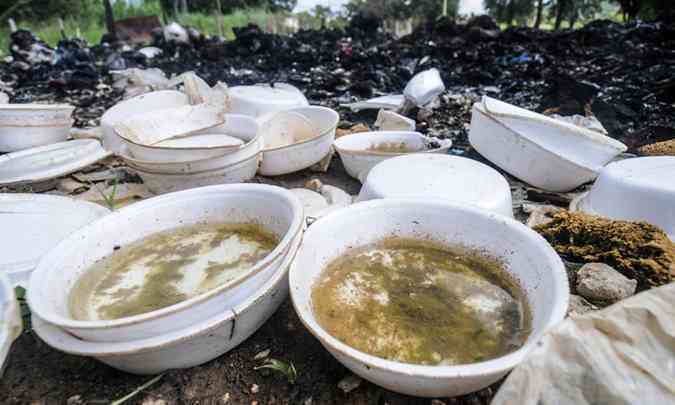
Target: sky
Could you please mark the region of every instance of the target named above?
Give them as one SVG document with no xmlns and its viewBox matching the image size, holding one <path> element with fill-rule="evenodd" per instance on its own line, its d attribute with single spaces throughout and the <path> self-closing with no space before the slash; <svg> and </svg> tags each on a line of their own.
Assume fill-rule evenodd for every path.
<svg viewBox="0 0 675 405">
<path fill-rule="evenodd" d="M 295 10 L 296 11 L 306 11 L 312 9 L 315 5 L 319 4 L 330 7 L 337 11 L 350 0 L 299 0 Z M 460 8 L 459 10 L 460 14 L 479 14 L 483 12 L 482 0 L 460 0 Z"/>
</svg>

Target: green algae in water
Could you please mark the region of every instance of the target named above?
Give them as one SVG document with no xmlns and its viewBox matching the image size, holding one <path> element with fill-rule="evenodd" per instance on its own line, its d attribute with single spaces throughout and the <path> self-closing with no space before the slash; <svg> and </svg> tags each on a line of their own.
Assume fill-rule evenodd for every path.
<svg viewBox="0 0 675 405">
<path fill-rule="evenodd" d="M 69 296 L 69 306 L 72 317 L 79 320 L 117 319 L 149 312 L 181 302 L 222 285 L 242 275 L 273 250 L 279 242 L 276 235 L 257 224 L 200 224 L 180 227 L 154 234 L 123 247 L 96 263 L 76 282 Z"/>
<path fill-rule="evenodd" d="M 496 358 L 518 349 L 525 341 L 530 331 L 530 313 L 521 290 L 496 261 L 461 248 L 450 248 L 433 242 L 401 238 L 389 238 L 379 243 L 354 249 L 330 263 L 322 273 L 312 292 L 313 311 L 319 324 L 329 333 L 344 343 L 360 351 L 386 359 L 407 363 L 430 365 L 467 364 Z"/>
</svg>

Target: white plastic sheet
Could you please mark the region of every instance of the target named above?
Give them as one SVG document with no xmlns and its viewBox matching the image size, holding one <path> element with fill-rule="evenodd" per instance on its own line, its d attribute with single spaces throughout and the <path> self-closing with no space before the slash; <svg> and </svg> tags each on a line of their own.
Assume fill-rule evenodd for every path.
<svg viewBox="0 0 675 405">
<path fill-rule="evenodd" d="M 642 293 L 600 311 L 596 311 L 582 316 L 569 318 L 544 337 L 526 359 L 509 376 L 494 399 L 491 405 L 551 405 L 568 404 L 581 405 L 610 404 L 614 405 L 643 404 L 675 404 L 675 283 Z"/>
</svg>

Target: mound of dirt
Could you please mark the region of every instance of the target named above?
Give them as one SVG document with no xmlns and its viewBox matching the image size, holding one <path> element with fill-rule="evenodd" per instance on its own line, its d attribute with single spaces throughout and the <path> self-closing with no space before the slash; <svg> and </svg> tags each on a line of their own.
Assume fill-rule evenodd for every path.
<svg viewBox="0 0 675 405">
<path fill-rule="evenodd" d="M 601 217 L 580 213 L 562 211 L 552 215 L 552 221 L 533 228 L 547 239 L 558 253 L 572 260 L 587 262 L 602 262 L 612 266 L 627 277 L 638 281 L 638 291 L 669 283 L 675 279 L 675 245 L 661 229 L 644 222 L 616 221 Z"/>
</svg>

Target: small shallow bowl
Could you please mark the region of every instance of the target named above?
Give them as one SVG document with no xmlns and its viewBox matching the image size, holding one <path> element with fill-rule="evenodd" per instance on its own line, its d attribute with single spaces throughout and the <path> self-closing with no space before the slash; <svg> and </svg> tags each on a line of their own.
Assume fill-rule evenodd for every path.
<svg viewBox="0 0 675 405">
<path fill-rule="evenodd" d="M 228 92 L 230 100 L 230 113 L 247 115 L 253 117 L 259 117 L 271 113 L 310 105 L 304 95 L 296 88 L 292 86 L 284 84 L 275 84 L 275 87 L 261 85 L 247 86 L 239 86 L 231 87 Z"/>
<path fill-rule="evenodd" d="M 157 194 L 163 194 L 206 186 L 222 184 L 230 184 L 243 183 L 254 178 L 259 166 L 260 159 L 263 154 L 258 153 L 235 163 L 229 164 L 225 166 L 202 171 L 192 171 L 189 173 L 177 173 L 173 174 L 167 173 L 148 172 L 137 168 L 131 168 L 141 178 L 150 192 Z M 213 161 L 207 159 L 207 163 Z"/>
<path fill-rule="evenodd" d="M 560 258 L 542 237 L 521 223 L 501 215 L 472 207 L 441 201 L 429 201 L 414 199 L 383 199 L 358 203 L 320 218 L 308 229 L 289 274 L 290 290 L 294 307 L 304 325 L 336 359 L 356 374 L 376 384 L 393 391 L 415 396 L 434 397 L 456 396 L 481 389 L 497 381 L 521 361 L 544 333 L 563 319 L 568 306 L 569 288 L 565 268 Z M 328 264 L 351 249 L 376 242 L 391 236 L 397 236 L 431 240 L 442 244 L 476 249 L 501 261 L 523 290 L 532 314 L 532 332 L 520 349 L 495 359 L 471 364 L 448 366 L 444 365 L 434 366 L 407 364 L 383 359 L 355 350 L 329 334 L 318 323 L 313 312 L 311 297 L 313 287 Z"/>
<path fill-rule="evenodd" d="M 317 163 L 329 154 L 335 138 L 335 134 L 339 119 L 339 114 L 335 111 L 326 107 L 310 106 L 308 107 L 297 108 L 287 111 L 291 113 L 296 113 L 305 117 L 318 131 L 318 136 L 290 145 L 264 150 L 259 173 L 266 176 L 276 176 L 295 172 L 309 167 Z"/>
<path fill-rule="evenodd" d="M 358 201 L 365 201 L 383 198 L 411 198 L 438 199 L 471 205 L 513 218 L 511 190 L 507 181 L 500 173 L 486 165 L 471 159 L 453 156 L 434 154 L 422 154 L 418 153 L 396 157 L 379 163 L 370 171 L 358 197 Z"/>
<path fill-rule="evenodd" d="M 338 152 L 348 174 L 363 183 L 371 169 L 379 163 L 390 158 L 415 153 L 447 153 L 452 144 L 451 140 L 442 140 L 440 148 L 429 149 L 427 145 L 428 138 L 417 132 L 407 131 L 376 131 L 351 134 L 341 137 L 334 142 L 335 148 Z M 371 149 L 382 144 L 401 144 L 412 151 L 403 153 L 375 151 Z"/>
<path fill-rule="evenodd" d="M 251 143 L 258 137 L 259 126 L 255 119 L 240 114 L 226 114 L 224 124 L 197 132 L 191 136 L 179 139 L 167 140 L 151 146 L 137 144 L 123 141 L 131 156 L 140 160 L 162 162 L 185 162 L 212 158 L 239 151 L 247 147 L 252 148 Z M 222 135 L 243 140 L 246 143 L 238 145 L 232 144 L 232 139 L 222 139 L 223 143 L 216 146 L 199 146 L 207 140 L 206 136 L 210 134 Z"/>
<path fill-rule="evenodd" d="M 275 186 L 246 184 L 205 187 L 159 196 L 125 207 L 106 216 L 81 229 L 67 238 L 42 258 L 31 277 L 28 298 L 31 309 L 41 319 L 85 340 L 115 342 L 147 338 L 182 329 L 221 313 L 223 306 L 237 286 L 270 266 L 278 266 L 289 250 L 291 243 L 303 228 L 303 212 L 301 202 L 289 191 Z M 231 223 L 259 223 L 278 235 L 281 241 L 275 249 L 248 272 L 226 284 L 180 303 L 144 314 L 114 320 L 82 321 L 73 319 L 68 309 L 68 298 L 74 285 L 95 262 L 111 254 L 115 249 L 158 232 L 189 224 L 218 222 Z"/>
<path fill-rule="evenodd" d="M 128 119 L 136 115 L 163 109 L 174 108 L 187 105 L 189 104 L 188 96 L 181 92 L 173 90 L 162 90 L 143 94 L 120 102 L 106 111 L 101 118 L 101 125 L 103 132 L 103 145 L 106 150 L 118 153 L 124 140 L 115 132 L 113 127 L 118 123 Z"/>
<path fill-rule="evenodd" d="M 611 163 L 604 168 L 588 193 L 583 194 L 573 200 L 569 209 L 620 220 L 639 221 L 646 221 L 663 229 L 671 240 L 675 241 L 675 157 L 667 156 L 645 157 L 627 159 Z"/>
<path fill-rule="evenodd" d="M 473 105 L 469 140 L 472 146 L 483 156 L 514 176 L 536 187 L 553 192 L 562 192 L 569 191 L 595 179 L 602 167 L 627 149 L 624 144 L 594 131 L 561 121 L 484 96 L 482 101 Z"/>
<path fill-rule="evenodd" d="M 13 341 L 19 336 L 22 330 L 22 321 L 19 306 L 14 293 L 14 288 L 5 274 L 0 273 L 0 379 L 2 376 L 6 360 Z"/>
<path fill-rule="evenodd" d="M 303 236 L 299 233 L 284 261 L 276 270 L 267 274 L 262 273 L 246 283 L 259 280 L 259 285 L 252 285 L 240 289 L 239 293 L 223 306 L 220 313 L 208 319 L 182 329 L 144 339 L 121 342 L 91 342 L 82 340 L 69 334 L 63 330 L 40 319 L 33 313 L 33 328 L 43 341 L 56 349 L 70 354 L 93 357 L 110 366 L 126 372 L 145 375 L 156 374 L 173 369 L 179 369 L 197 366 L 222 355 L 240 344 L 262 326 L 286 298 L 288 290 L 288 268 Z"/>
<path fill-rule="evenodd" d="M 63 104 L 48 105 L 38 104 L 5 104 L 0 106 L 0 152 L 12 152 L 64 141 L 69 138 L 72 124 L 71 115 L 75 108 L 74 106 Z"/>
</svg>

